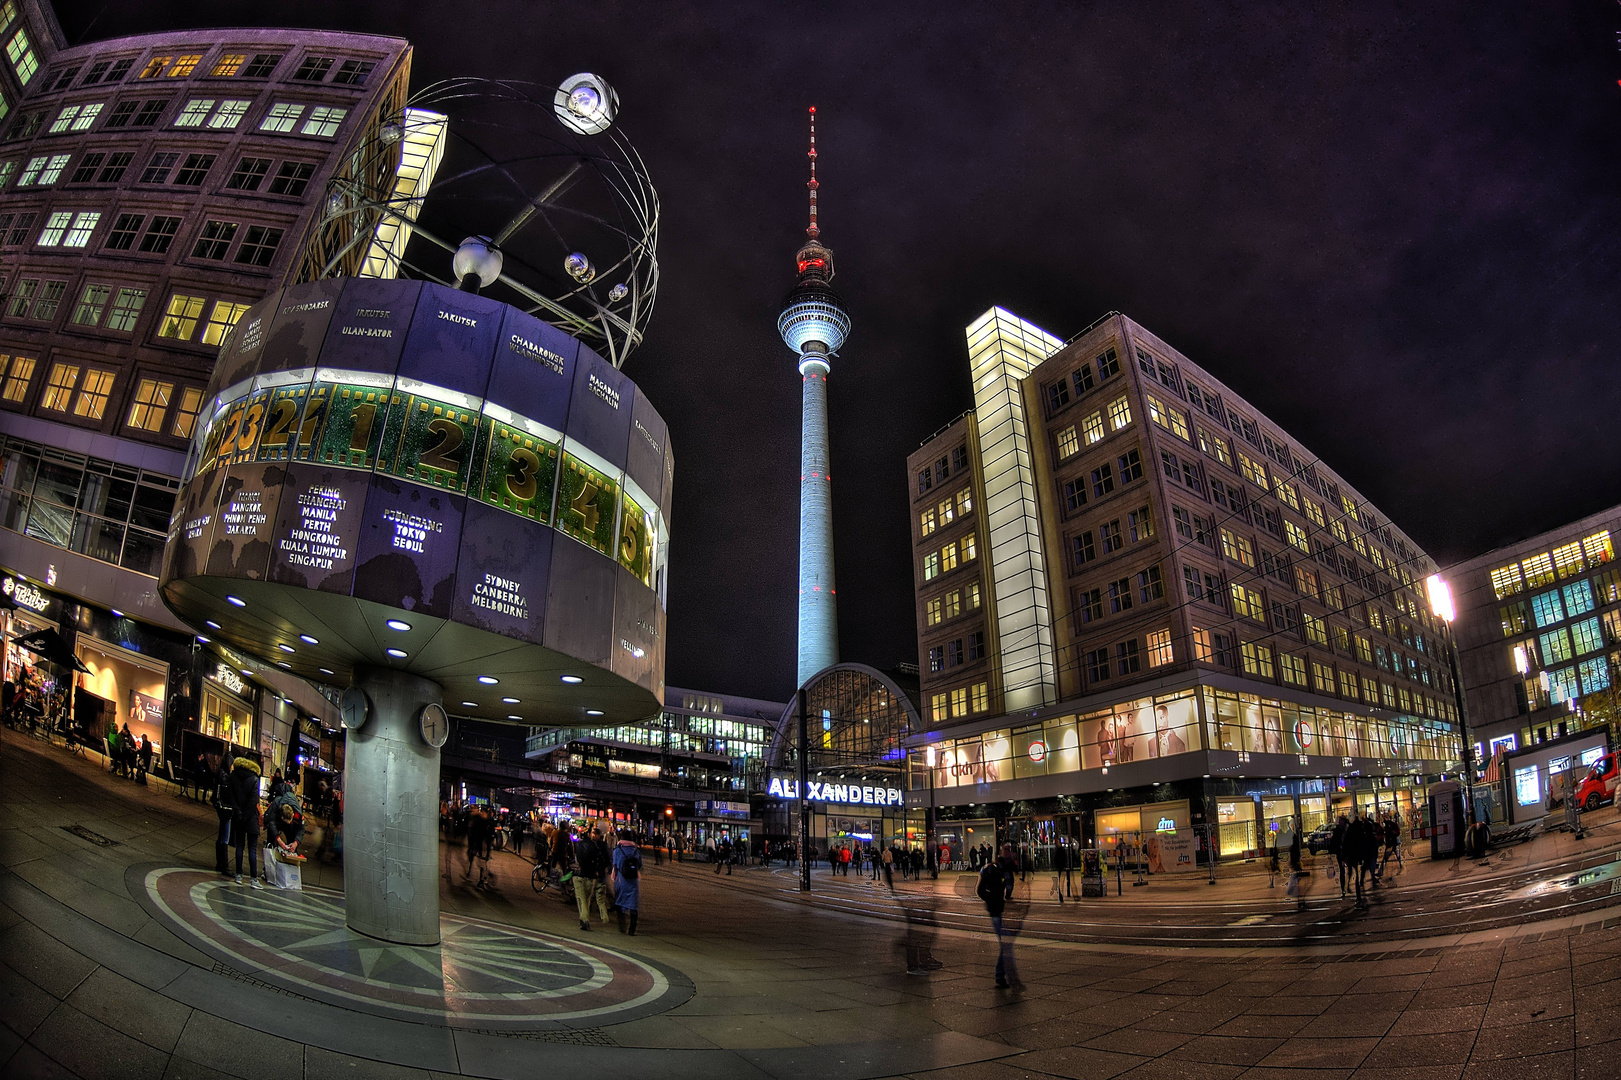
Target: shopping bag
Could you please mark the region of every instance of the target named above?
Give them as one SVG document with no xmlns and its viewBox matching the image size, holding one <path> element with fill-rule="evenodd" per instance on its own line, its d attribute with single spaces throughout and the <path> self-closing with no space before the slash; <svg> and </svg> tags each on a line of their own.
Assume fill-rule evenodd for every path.
<svg viewBox="0 0 1621 1080">
<path fill-rule="evenodd" d="M 264 865 L 267 879 L 272 886 L 279 889 L 301 890 L 301 862 L 287 862 L 278 857 L 272 848 L 266 847 L 264 851 Z"/>
</svg>

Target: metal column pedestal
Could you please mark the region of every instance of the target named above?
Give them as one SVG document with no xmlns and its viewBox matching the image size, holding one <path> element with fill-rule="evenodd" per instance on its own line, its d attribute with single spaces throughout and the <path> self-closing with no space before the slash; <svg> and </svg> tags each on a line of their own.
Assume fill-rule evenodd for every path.
<svg viewBox="0 0 1621 1080">
<path fill-rule="evenodd" d="M 346 923 L 352 930 L 389 942 L 431 946 L 439 942 L 438 800 L 441 752 L 427 744 L 421 735 L 419 716 L 424 705 L 442 702 L 442 689 L 437 683 L 391 669 L 356 668 L 355 683 L 371 698 L 371 717 L 360 730 L 347 733 L 344 804 L 344 874 Z"/>
</svg>

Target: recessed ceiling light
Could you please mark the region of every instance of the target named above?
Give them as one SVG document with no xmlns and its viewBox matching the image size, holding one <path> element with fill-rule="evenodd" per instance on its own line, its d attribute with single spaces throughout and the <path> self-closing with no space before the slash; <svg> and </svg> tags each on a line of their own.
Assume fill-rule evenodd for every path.
<svg viewBox="0 0 1621 1080">
<path fill-rule="evenodd" d="M 318 670 L 324 674 L 331 675 L 335 674 L 333 670 L 328 668 L 323 667 Z"/>
<path fill-rule="evenodd" d="M 283 643 L 278 643 L 278 647 L 280 650 L 290 654 L 296 651 L 290 646 Z"/>
<path fill-rule="evenodd" d="M 395 658 L 404 658 L 408 655 L 406 651 L 398 648 L 391 647 L 385 650 L 388 655 Z"/>
<path fill-rule="evenodd" d="M 290 670 L 291 666 L 288 662 L 277 662 L 279 667 Z"/>
<path fill-rule="evenodd" d="M 221 625 L 215 621 L 211 620 L 206 620 L 206 625 L 217 630 L 222 629 Z"/>
<path fill-rule="evenodd" d="M 242 675 L 251 677 L 252 673 L 251 669 L 244 668 L 240 669 Z"/>
<path fill-rule="evenodd" d="M 562 682 L 569 684 L 579 684 L 584 681 L 582 677 L 575 675 L 564 675 L 560 677 Z"/>
<path fill-rule="evenodd" d="M 212 640 L 205 636 L 197 635 L 196 640 L 201 643 L 208 643 Z"/>
<path fill-rule="evenodd" d="M 516 721 L 522 719 L 522 717 L 516 714 L 508 714 L 507 719 Z"/>
<path fill-rule="evenodd" d="M 318 639 L 311 635 L 307 634 L 300 634 L 299 636 L 302 641 L 313 646 L 319 644 Z"/>
<path fill-rule="evenodd" d="M 389 628 L 396 631 L 404 632 L 411 630 L 411 624 L 399 619 L 388 619 L 385 624 Z"/>
<path fill-rule="evenodd" d="M 111 615 L 116 618 L 124 618 L 124 613 L 117 609 L 110 609 Z"/>
<path fill-rule="evenodd" d="M 495 677 L 486 675 L 482 675 L 477 677 L 479 682 L 486 685 L 495 685 L 500 681 Z"/>
<path fill-rule="evenodd" d="M 591 716 L 600 716 L 604 715 L 603 711 L 598 709 L 586 709 L 586 715 Z"/>
<path fill-rule="evenodd" d="M 231 604 L 238 607 L 246 607 L 246 602 L 233 595 L 227 595 L 226 600 Z"/>
<path fill-rule="evenodd" d="M 462 701 L 461 704 L 463 707 L 474 708 L 478 707 L 478 703 L 473 701 Z"/>
<path fill-rule="evenodd" d="M 515 704 L 519 703 L 520 699 L 511 696 L 502 698 L 503 703 L 511 704 Z"/>
</svg>

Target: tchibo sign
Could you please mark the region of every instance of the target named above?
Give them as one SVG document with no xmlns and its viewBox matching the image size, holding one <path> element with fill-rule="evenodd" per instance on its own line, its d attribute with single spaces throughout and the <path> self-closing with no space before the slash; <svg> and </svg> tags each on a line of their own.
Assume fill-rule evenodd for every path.
<svg viewBox="0 0 1621 1080">
<path fill-rule="evenodd" d="M 903 804 L 903 793 L 900 789 L 837 783 L 812 782 L 807 783 L 807 796 L 808 801 L 856 805 L 898 806 Z M 788 799 L 798 799 L 799 795 L 797 782 L 773 777 L 769 782 L 768 792 L 770 796 Z"/>
</svg>

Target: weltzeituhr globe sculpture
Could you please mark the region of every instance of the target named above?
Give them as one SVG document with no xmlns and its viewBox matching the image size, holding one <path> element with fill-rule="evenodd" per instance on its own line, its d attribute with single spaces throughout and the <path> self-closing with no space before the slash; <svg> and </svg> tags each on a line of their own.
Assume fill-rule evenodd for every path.
<svg viewBox="0 0 1621 1080">
<path fill-rule="evenodd" d="M 673 466 L 665 422 L 632 381 L 593 349 L 551 323 L 475 290 L 499 273 L 501 258 L 471 239 L 454 260 L 462 289 L 427 281 L 331 277 L 274 292 L 243 315 L 222 349 L 185 473 L 159 583 L 166 605 L 201 632 L 307 678 L 343 686 L 346 727 L 345 888 L 348 926 L 384 940 L 427 945 L 439 940 L 437 839 L 439 752 L 447 733 L 444 710 L 512 724 L 584 726 L 633 722 L 658 713 L 664 693 L 664 579 Z"/>
</svg>

